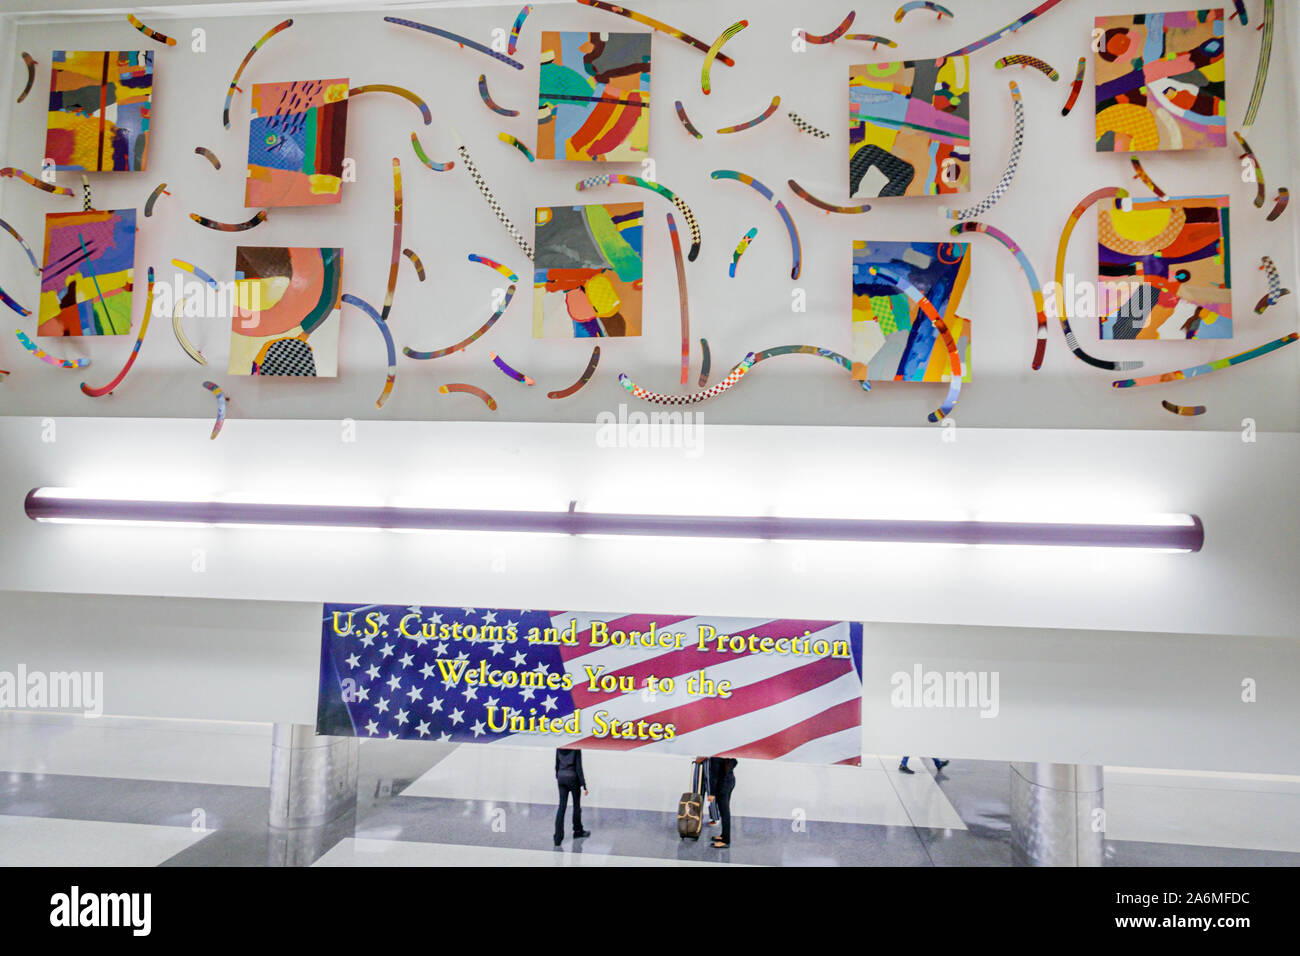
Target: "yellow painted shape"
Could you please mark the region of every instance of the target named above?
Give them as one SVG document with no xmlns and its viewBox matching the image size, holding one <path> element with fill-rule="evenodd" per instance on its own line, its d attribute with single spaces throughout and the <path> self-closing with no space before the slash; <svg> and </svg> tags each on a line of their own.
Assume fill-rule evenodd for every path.
<svg viewBox="0 0 1300 956">
<path fill-rule="evenodd" d="M 1096 134 L 1099 139 L 1104 133 L 1111 131 L 1121 134 L 1127 134 L 1131 139 L 1126 151 L 1154 150 L 1160 148 L 1159 135 L 1155 119 L 1149 111 L 1144 107 L 1129 103 L 1120 103 L 1106 108 L 1096 115 Z"/>
<path fill-rule="evenodd" d="M 1115 209 L 1108 210 L 1115 232 L 1123 239 L 1139 242 L 1148 241 L 1161 233 L 1168 225 L 1173 214 L 1172 208 L 1153 208 L 1125 210 Z"/>
<path fill-rule="evenodd" d="M 603 274 L 596 274 L 584 284 L 584 290 L 597 316 L 603 318 L 607 318 L 617 313 L 621 302 L 614 287 L 608 278 Z"/>
<path fill-rule="evenodd" d="M 311 193 L 317 195 L 335 195 L 340 192 L 342 179 L 338 176 L 326 174 L 309 174 L 308 180 Z"/>
</svg>

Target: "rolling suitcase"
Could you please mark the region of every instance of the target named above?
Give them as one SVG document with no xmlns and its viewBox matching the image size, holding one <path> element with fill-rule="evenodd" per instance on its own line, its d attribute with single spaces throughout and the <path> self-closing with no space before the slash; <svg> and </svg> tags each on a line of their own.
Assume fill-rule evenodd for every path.
<svg viewBox="0 0 1300 956">
<path fill-rule="evenodd" d="M 692 763 L 692 791 L 683 793 L 680 799 L 677 815 L 677 826 L 680 839 L 690 838 L 698 841 L 703 826 L 704 780 L 703 782 L 704 765 Z"/>
</svg>

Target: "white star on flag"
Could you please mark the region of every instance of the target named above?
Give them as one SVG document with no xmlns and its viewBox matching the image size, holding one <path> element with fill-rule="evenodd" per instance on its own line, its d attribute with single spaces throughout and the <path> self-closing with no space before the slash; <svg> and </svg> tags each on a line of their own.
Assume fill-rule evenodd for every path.
<svg viewBox="0 0 1300 956">
<path fill-rule="evenodd" d="M 373 605 L 366 607 L 343 606 L 358 616 L 348 636 L 328 634 L 331 618 L 327 604 L 324 630 L 330 641 L 330 667 L 338 676 L 340 695 L 352 718 L 346 730 L 361 737 L 487 743 L 510 733 L 493 727 L 493 721 L 531 712 L 561 719 L 577 709 L 567 690 L 558 687 L 558 678 L 577 666 L 559 646 L 534 646 L 526 637 L 567 617 L 489 607 L 439 608 L 425 606 Z M 480 666 L 504 673 L 514 669 L 521 680 L 506 688 L 467 676 L 472 668 L 476 677 Z M 444 669 L 449 663 L 458 673 L 448 675 Z"/>
</svg>

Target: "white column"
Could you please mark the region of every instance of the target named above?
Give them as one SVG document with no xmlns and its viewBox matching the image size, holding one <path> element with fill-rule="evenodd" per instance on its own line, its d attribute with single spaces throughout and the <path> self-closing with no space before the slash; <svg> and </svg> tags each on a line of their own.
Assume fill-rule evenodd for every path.
<svg viewBox="0 0 1300 956">
<path fill-rule="evenodd" d="M 353 737 L 316 736 L 313 726 L 277 723 L 273 727 L 269 822 L 273 828 L 296 829 L 322 826 L 355 808 L 358 767 L 358 740 Z"/>
<path fill-rule="evenodd" d="M 1035 763 L 1011 763 L 1011 817 L 1013 846 L 1020 862 L 1036 866 L 1102 866 L 1104 843 L 1103 768 L 1098 765 Z"/>
</svg>

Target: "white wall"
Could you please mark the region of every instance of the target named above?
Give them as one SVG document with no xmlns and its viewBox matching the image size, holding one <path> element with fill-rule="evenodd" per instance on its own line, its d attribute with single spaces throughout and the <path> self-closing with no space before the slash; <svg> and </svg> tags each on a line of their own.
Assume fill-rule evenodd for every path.
<svg viewBox="0 0 1300 956">
<path fill-rule="evenodd" d="M 1300 670 L 1300 642 L 1259 637 L 1065 630 L 877 624 L 866 627 L 863 719 L 867 752 L 998 760 L 1023 760 L 1224 771 L 1294 773 L 1300 771 L 1300 748 L 1296 748 L 1296 727 L 1300 725 L 1300 697 L 1293 693 Z M 891 706 L 892 675 L 900 671 L 911 675 L 917 663 L 926 671 L 997 671 L 1000 708 L 996 718 L 981 718 L 977 709 L 904 709 Z M 1254 702 L 1243 701 L 1243 680 L 1253 680 Z"/>
<path fill-rule="evenodd" d="M 1253 444 L 1232 433 L 802 428 L 704 425 L 696 449 L 601 447 L 594 426 L 361 421 L 351 443 L 339 423 L 229 420 L 217 441 L 209 441 L 210 419 L 0 419 L 0 536 L 0 588 L 297 601 L 348 601 L 780 616 L 859 620 L 1295 636 L 1299 502 L 1294 490 L 1300 435 L 1260 433 Z M 1206 523 L 1206 545 L 1198 555 L 1083 549 L 999 549 L 517 535 L 424 534 L 52 525 L 26 519 L 22 496 L 38 485 L 84 487 L 143 496 L 249 494 L 293 501 L 423 502 L 432 506 L 564 510 L 571 499 L 589 511 L 858 517 L 929 516 L 1116 520 L 1155 513 L 1195 513 Z M 192 571 L 194 549 L 204 551 L 206 571 Z"/>
<path fill-rule="evenodd" d="M 1300 670 L 1300 643 L 1291 640 L 1205 635 L 920 625 L 869 624 L 864 632 L 864 752 L 951 756 L 968 759 L 1029 760 L 1247 772 L 1300 773 L 1294 728 L 1300 723 L 1300 700 L 1293 691 Z M 0 593 L 0 669 L 103 671 L 106 714 L 201 719 L 314 723 L 319 650 L 319 605 L 300 603 Z M 982 719 L 974 709 L 901 709 L 890 705 L 891 676 L 919 664 L 925 670 L 998 671 L 1000 707 L 997 718 Z M 1258 702 L 1242 703 L 1242 679 L 1257 680 Z"/>
<path fill-rule="evenodd" d="M 319 602 L 331 600 L 867 620 L 863 741 L 867 751 L 1195 769 L 1300 771 L 1294 736 L 1300 703 L 1292 692 L 1300 672 L 1296 590 L 1299 436 L 1263 433 L 1250 445 L 1235 434 L 959 429 L 952 444 L 930 429 L 753 428 L 707 425 L 696 458 L 678 449 L 601 448 L 589 426 L 359 422 L 356 443 L 342 443 L 339 423 L 232 420 L 215 443 L 198 420 L 8 419 L 0 423 L 0 542 L 0 668 L 104 669 L 110 714 L 312 722 L 318 661 Z M 38 524 L 24 517 L 22 494 L 44 484 L 173 496 L 253 492 L 296 500 L 422 501 L 452 506 L 563 509 L 571 498 L 589 510 L 847 516 L 990 513 L 1117 518 L 1126 512 L 1193 512 L 1206 522 L 1206 548 L 1197 554 L 605 539 L 591 537 L 358 533 Z M 889 676 L 920 663 L 925 670 L 998 670 L 1002 712 L 990 721 L 971 711 L 894 709 Z M 1242 678 L 1259 681 L 1257 704 L 1240 703 Z"/>
<path fill-rule="evenodd" d="M 974 236 L 974 377 L 959 406 L 956 443 L 932 427 L 782 428 L 781 424 L 919 426 L 944 388 L 878 387 L 866 397 L 825 361 L 795 358 L 769 363 L 723 400 L 706 406 L 702 451 L 598 448 L 590 426 L 526 422 L 587 422 L 627 401 L 616 372 L 668 389 L 676 379 L 677 296 L 658 197 L 631 189 L 607 196 L 646 201 L 649 327 L 644 340 L 608 344 L 595 381 L 567 403 L 536 394 L 572 381 L 587 359 L 585 348 L 529 339 L 527 290 L 480 350 L 425 365 L 401 359 L 396 394 L 381 412 L 372 405 L 383 381 L 383 349 L 368 319 L 348 312 L 338 382 L 230 381 L 224 328 L 186 324 L 213 364 L 202 370 L 181 353 L 164 321 L 151 328 L 136 369 L 112 398 L 87 399 L 76 383 L 108 381 L 130 349 L 131 341 L 74 342 L 65 351 L 95 358 L 87 375 L 44 367 L 0 337 L 0 491 L 0 665 L 107 671 L 110 712 L 223 719 L 313 721 L 320 600 L 353 600 L 824 617 L 868 621 L 867 750 L 1171 767 L 1297 772 L 1295 701 L 1271 682 L 1300 676 L 1295 593 L 1300 348 L 1180 386 L 1120 391 L 1069 356 L 1054 328 L 1044 369 L 1030 373 L 1034 326 L 1024 282 L 1007 254 Z M 349 292 L 382 297 L 391 235 L 390 157 L 404 159 L 406 237 L 431 269 L 421 285 L 404 264 L 392 323 L 399 343 L 431 348 L 458 339 L 482 322 L 497 276 L 463 260 L 470 250 L 524 266 L 461 170 L 442 176 L 421 169 L 406 140 L 416 127 L 435 158 L 452 157 L 450 124 L 461 130 L 512 217 L 526 225 L 535 204 L 579 200 L 569 163 L 529 166 L 494 134 L 504 128 L 531 143 L 537 33 L 544 28 L 641 28 L 574 4 L 539 6 L 525 26 L 521 75 L 441 41 L 382 24 L 381 13 L 303 15 L 285 3 L 263 17 L 230 16 L 229 6 L 140 12 L 168 33 L 208 29 L 209 53 L 157 49 L 157 123 L 147 175 L 98 178 L 97 205 L 141 205 L 158 180 L 172 184 L 139 236 L 139 269 L 178 257 L 228 276 L 235 242 L 345 244 Z M 709 336 L 718 369 L 755 347 L 806 341 L 848 349 L 848 242 L 860 235 L 944 239 L 936 201 L 881 203 L 861 220 L 818 214 L 783 188 L 789 176 L 826 198 L 844 195 L 843 81 L 849 64 L 880 58 L 859 43 L 788 52 L 791 29 L 829 30 L 845 13 L 830 0 L 788 5 L 643 0 L 637 7 L 707 39 L 745 14 L 753 25 L 733 41 L 737 70 L 714 69 L 715 95 L 698 95 L 699 54 L 656 34 L 652 147 L 660 178 L 690 201 L 704 226 L 703 254 L 689 269 L 694 334 Z M 1182 555 L 575 539 L 37 526 L 22 515 L 22 495 L 37 485 L 102 485 L 144 493 L 218 492 L 427 499 L 458 506 L 565 508 L 832 515 L 1021 513 L 1059 517 L 1193 511 L 1206 520 L 1206 550 Z M 974 202 L 1002 174 L 1011 122 L 998 55 L 1029 51 L 1055 64 L 1063 82 L 1016 70 L 1028 107 L 1028 139 L 1017 183 L 988 220 L 1014 235 L 1046 278 L 1060 227 L 1077 198 L 1098 185 L 1135 185 L 1125 159 L 1092 153 L 1089 81 L 1070 119 L 1058 115 L 1095 10 L 1070 2 L 976 58 Z M 237 97 L 232 131 L 221 130 L 218 109 L 231 73 L 254 38 L 292 8 L 299 23 L 256 55 L 243 83 L 346 72 L 354 81 L 407 84 L 431 102 L 436 124 L 422 128 L 410 104 L 380 95 L 356 101 L 348 140 L 362 173 L 338 211 L 287 211 L 238 241 L 197 227 L 187 213 L 240 219 L 248 96 Z M 1238 337 L 1231 343 L 1122 343 L 1092 351 L 1144 357 L 1155 372 L 1252 346 L 1296 327 L 1296 213 L 1265 224 L 1230 149 L 1211 155 L 1151 156 L 1146 168 L 1171 193 L 1231 191 Z M 0 164 L 39 167 L 50 48 L 148 45 L 117 12 L 111 17 L 4 20 L 14 68 L 0 79 Z M 888 708 L 888 676 L 920 660 L 927 668 L 1001 670 L 1002 717 Z M 883 3 L 860 7 L 857 29 L 899 39 L 899 56 L 937 56 L 1023 14 L 1025 0 L 964 3 L 953 22 L 915 16 L 896 26 Z M 1266 102 L 1250 138 L 1275 189 L 1297 162 L 1293 10 L 1283 3 Z M 718 167 L 748 170 L 778 191 L 802 228 L 809 313 L 789 314 L 788 246 L 775 213 L 743 186 L 708 181 Z M 0 180 L 0 213 L 40 248 L 43 213 L 75 204 Z M 1230 120 L 1239 120 L 1253 79 L 1258 33 L 1228 24 Z M 518 4 L 436 11 L 425 18 L 484 41 L 518 12 Z M 702 130 L 752 117 L 779 91 L 783 113 L 745 135 L 690 140 L 671 107 L 681 97 Z M 500 422 L 456 424 L 494 417 L 472 402 L 438 397 L 438 382 L 477 381 L 501 401 Z M 1257 319 L 1262 253 L 1272 254 L 1295 293 Z M 34 305 L 36 288 L 24 256 L 10 243 L 0 258 L 0 285 Z M 218 442 L 208 440 L 214 401 L 198 383 L 213 376 L 232 394 L 231 418 Z M 487 112 L 473 89 L 478 74 L 526 114 L 513 122 Z M 485 364 L 490 347 L 538 378 L 537 390 L 518 388 Z M 1069 268 L 1091 277 L 1095 229 L 1090 216 L 1078 228 Z M 29 101 L 14 105 L 24 48 L 43 61 Z M 734 282 L 724 275 L 736 239 L 752 224 L 760 231 Z M 835 133 L 827 144 L 797 133 L 782 116 L 786 106 Z M 1201 419 L 1173 418 L 1159 398 L 1210 405 Z M 1239 680 L 1260 678 L 1260 703 L 1240 705 Z M 1246 416 L 1258 423 L 1258 442 L 1243 444 L 1237 429 Z M 341 442 L 341 419 L 360 419 L 356 443 Z M 191 151 L 196 144 L 217 150 L 220 173 Z M 1094 323 L 1075 323 L 1086 347 L 1096 340 Z M 1148 0 L 1146 10 L 1181 9 L 1179 0 Z"/>
<path fill-rule="evenodd" d="M 183 354 L 163 319 L 152 327 L 132 375 L 111 400 L 86 398 L 77 388 L 79 376 L 35 363 L 10 336 L 0 338 L 0 366 L 15 372 L 0 388 L 0 414 L 206 417 L 210 397 L 199 384 L 213 377 L 235 397 L 239 415 L 253 417 L 587 421 L 628 398 L 616 381 L 620 370 L 649 387 L 673 390 L 680 353 L 678 297 L 661 198 L 631 187 L 576 193 L 591 164 L 528 162 L 495 135 L 504 129 L 533 144 L 539 34 L 543 28 L 646 29 L 575 3 L 538 5 L 521 34 L 522 73 L 445 41 L 382 22 L 386 4 L 356 5 L 367 13 L 302 13 L 303 4 L 277 4 L 263 16 L 249 16 L 247 5 L 217 5 L 150 6 L 158 28 L 183 38 L 199 25 L 208 32 L 206 54 L 147 42 L 120 14 L 78 17 L 31 14 L 15 24 L 11 69 L 0 79 L 2 162 L 30 169 L 41 164 L 51 48 L 155 48 L 156 82 L 149 172 L 95 177 L 95 202 L 102 207 L 141 206 L 158 181 L 170 184 L 151 219 L 142 219 L 136 264 L 170 278 L 175 257 L 229 279 L 236 244 L 339 244 L 345 248 L 344 289 L 372 301 L 383 298 L 392 238 L 391 158 L 402 159 L 405 193 L 404 243 L 419 252 L 431 274 L 423 284 L 403 262 L 391 323 L 399 347 L 436 348 L 458 340 L 483 323 L 501 277 L 465 259 L 471 250 L 499 259 L 523 275 L 524 285 L 503 321 L 472 349 L 431 363 L 400 358 L 396 391 L 382 411 L 374 408 L 386 366 L 381 338 L 364 314 L 345 308 L 339 379 L 313 382 L 233 379 L 224 374 L 229 331 L 221 320 L 188 319 L 187 332 L 213 363 L 202 369 Z M 1002 26 L 1025 12 L 1025 0 L 986 0 L 958 5 L 955 20 L 913 14 L 895 25 L 889 3 L 861 5 L 854 29 L 893 37 L 900 48 L 887 54 L 850 40 L 791 53 L 791 30 L 828 31 L 845 15 L 841 0 L 754 4 L 731 0 L 643 0 L 639 7 L 708 41 L 741 15 L 752 25 L 728 43 L 738 67 L 715 67 L 713 95 L 699 93 L 700 53 L 665 35 L 655 33 L 651 148 L 659 179 L 690 202 L 704 229 L 701 257 L 687 266 L 694 338 L 709 338 L 715 369 L 725 369 L 756 347 L 805 342 L 849 352 L 850 247 L 855 237 L 949 239 L 938 198 L 878 201 L 866 216 L 826 215 L 796 198 L 784 184 L 789 177 L 829 200 L 845 196 L 847 75 L 850 64 L 889 58 L 937 56 Z M 974 271 L 966 296 L 974 325 L 973 376 L 955 415 L 963 424 L 992 427 L 1226 429 L 1252 417 L 1265 431 L 1300 429 L 1300 348 L 1193 383 L 1123 392 L 1069 354 L 1054 326 L 1044 369 L 1031 372 L 1035 325 L 1029 294 L 1014 259 L 987 237 L 972 236 Z M 1095 3 L 1066 3 L 973 58 L 974 188 L 954 206 L 982 199 L 1003 173 L 1012 123 L 1007 81 L 1014 77 L 1026 96 L 1027 135 L 1018 179 L 987 221 L 1008 231 L 1027 251 L 1042 281 L 1050 280 L 1059 230 L 1076 201 L 1098 185 L 1141 188 L 1124 157 L 1094 153 L 1091 67 L 1079 104 L 1068 119 L 1060 116 L 1076 59 L 1087 52 Z M 532 340 L 526 264 L 461 169 L 439 175 L 421 167 L 408 142 L 415 128 L 435 159 L 455 158 L 451 127 L 459 129 L 508 213 L 530 236 L 534 205 L 589 200 L 644 200 L 646 207 L 646 334 L 639 340 L 602 342 L 602 364 L 591 384 L 569 400 L 549 402 L 542 393 L 575 381 L 591 351 L 579 342 Z M 1299 299 L 1294 210 L 1273 224 L 1263 220 L 1296 146 L 1292 16 L 1283 8 L 1264 107 L 1249 138 L 1269 178 L 1269 204 L 1256 211 L 1233 149 L 1147 156 L 1147 169 L 1170 194 L 1230 192 L 1237 338 L 1229 342 L 1096 343 L 1095 321 L 1074 322 L 1084 346 L 1101 355 L 1143 358 L 1152 372 L 1182 367 L 1254 346 L 1294 329 Z M 382 93 L 359 98 L 350 106 L 348 148 L 359 170 L 340 207 L 274 211 L 265 226 L 235 236 L 207 231 L 188 220 L 189 212 L 241 221 L 249 95 L 236 95 L 230 131 L 219 124 L 226 85 L 251 43 L 289 10 L 297 21 L 254 56 L 241 84 L 325 75 L 409 86 L 433 105 L 434 125 L 423 128 L 412 105 Z M 715 422 L 921 426 L 945 387 L 882 383 L 868 396 L 830 363 L 807 356 L 771 361 L 707 412 Z M 1259 2 L 1252 0 L 1252 27 L 1227 24 L 1230 122 L 1240 123 L 1254 76 Z M 44 212 L 75 207 L 76 199 L 51 197 L 14 181 L 0 181 L 0 213 L 40 248 Z M 494 28 L 509 29 L 520 4 L 477 4 L 451 9 L 401 8 L 486 43 Z M 801 228 L 805 274 L 791 282 L 789 244 L 776 211 L 744 185 L 709 180 L 716 168 L 737 168 L 755 175 L 783 199 Z M 110 380 L 134 343 L 123 339 L 56 344 L 70 354 L 92 356 L 91 384 Z M 37 283 L 21 252 L 4 236 L 0 284 L 32 307 Z M 1095 219 L 1090 213 L 1078 227 L 1067 267 L 1083 281 L 1095 279 Z M 1257 318 L 1252 306 L 1265 290 L 1261 254 L 1272 255 L 1295 294 Z M 1041 55 L 1063 74 L 1057 84 L 1033 71 L 993 69 L 998 56 L 1017 51 Z M 487 388 L 501 405 L 493 414 L 472 398 L 439 396 L 437 384 L 465 380 Z M 783 99 L 777 116 L 749 132 L 717 137 L 711 130 L 756 116 L 776 93 Z M 489 365 L 489 348 L 538 379 L 534 390 L 516 386 Z M 485 71 L 496 100 L 523 110 L 514 120 L 494 115 L 480 102 L 475 81 Z M 23 105 L 12 102 L 26 75 L 16 53 L 26 48 L 41 61 L 35 88 Z M 734 281 L 726 273 L 737 240 L 752 225 L 760 230 Z M 834 134 L 827 142 L 799 133 L 784 115 L 789 108 Z M 1159 406 L 1162 398 L 1209 407 L 1200 419 L 1175 418 Z M 697 142 L 683 131 L 672 107 L 681 98 L 706 138 Z M 214 149 L 224 164 L 218 173 L 192 151 L 197 144 Z M 808 292 L 808 313 L 790 312 L 791 289 Z M 1149 0 L 1143 9 L 1184 9 L 1186 0 Z"/>
<path fill-rule="evenodd" d="M 104 714 L 115 716 L 184 718 L 208 720 L 315 723 L 317 675 L 320 657 L 319 606 L 255 601 L 213 601 L 169 598 L 7 593 L 0 594 L 5 619 L 0 628 L 0 669 L 14 674 L 21 663 L 30 671 L 103 672 Z"/>
</svg>

